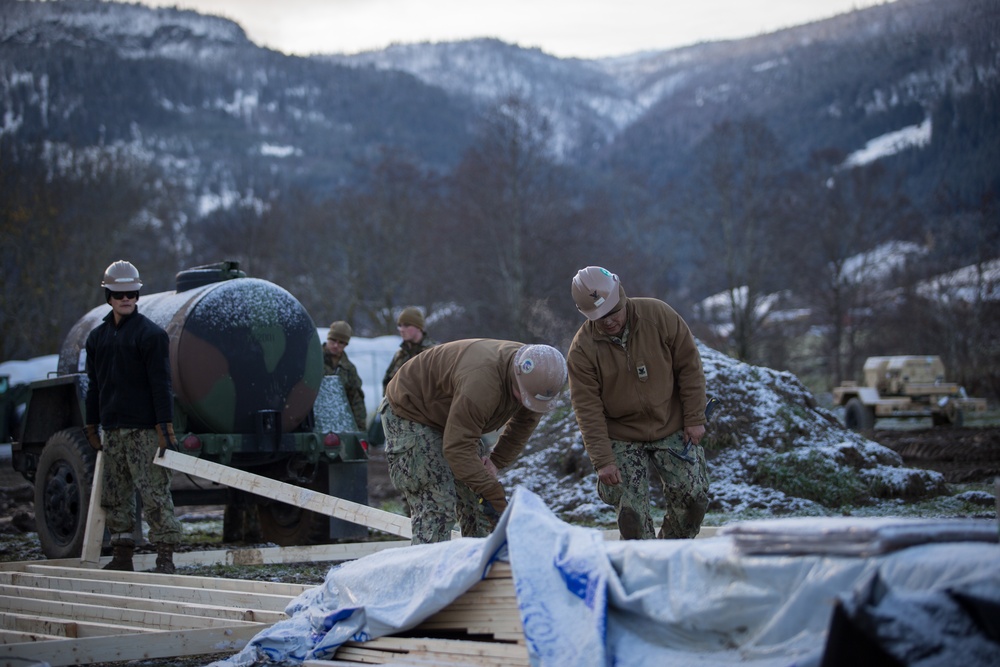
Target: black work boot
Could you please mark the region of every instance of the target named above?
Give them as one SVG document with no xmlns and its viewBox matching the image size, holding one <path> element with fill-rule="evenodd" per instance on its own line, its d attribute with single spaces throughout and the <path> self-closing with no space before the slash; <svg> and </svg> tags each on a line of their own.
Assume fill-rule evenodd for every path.
<svg viewBox="0 0 1000 667">
<path fill-rule="evenodd" d="M 133 562 L 134 545 L 130 544 L 116 544 L 112 546 L 112 560 L 101 569 L 105 570 L 124 571 L 134 571 Z"/>
<path fill-rule="evenodd" d="M 175 545 L 162 543 L 157 545 L 157 556 L 153 573 L 174 574 L 176 569 L 172 559 Z"/>
</svg>

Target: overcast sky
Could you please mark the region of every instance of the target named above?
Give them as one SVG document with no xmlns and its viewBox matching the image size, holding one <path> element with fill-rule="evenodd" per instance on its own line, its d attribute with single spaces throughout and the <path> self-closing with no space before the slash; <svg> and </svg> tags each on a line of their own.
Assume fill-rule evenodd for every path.
<svg viewBox="0 0 1000 667">
<path fill-rule="evenodd" d="M 554 56 L 588 58 L 626 54 L 649 49 L 667 49 L 703 41 L 751 36 L 824 18 L 892 0 L 280 0 L 142 0 L 143 4 L 185 8 L 235 19 L 255 43 L 291 54 L 350 53 L 383 48 L 391 44 L 493 37 L 525 47 L 537 47 Z"/>
</svg>

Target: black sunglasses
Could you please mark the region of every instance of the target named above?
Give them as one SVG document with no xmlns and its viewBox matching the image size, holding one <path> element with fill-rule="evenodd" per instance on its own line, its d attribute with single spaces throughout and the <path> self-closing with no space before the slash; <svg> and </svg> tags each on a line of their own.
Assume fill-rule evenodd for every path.
<svg viewBox="0 0 1000 667">
<path fill-rule="evenodd" d="M 111 292 L 110 295 L 112 299 L 119 300 L 128 299 L 133 300 L 137 299 L 139 295 L 139 291 L 129 291 L 125 292 Z"/>
</svg>

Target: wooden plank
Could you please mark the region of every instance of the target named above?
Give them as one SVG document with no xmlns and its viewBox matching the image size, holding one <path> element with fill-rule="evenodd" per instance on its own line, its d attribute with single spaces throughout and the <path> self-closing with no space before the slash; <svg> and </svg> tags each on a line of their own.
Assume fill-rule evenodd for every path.
<svg viewBox="0 0 1000 667">
<path fill-rule="evenodd" d="M 102 581 L 120 581 L 144 584 L 177 586 L 190 589 L 206 588 L 221 591 L 237 591 L 278 595 L 285 595 L 292 598 L 314 587 L 301 584 L 207 577 L 137 572 L 128 572 L 86 569 L 61 566 L 47 566 L 44 561 L 24 563 L 23 572 L 70 579 L 83 579 L 97 582 Z"/>
<path fill-rule="evenodd" d="M 303 546 L 225 549 L 221 550 L 202 550 L 186 552 L 175 552 L 173 560 L 178 567 L 183 566 L 223 564 L 228 565 L 251 565 L 328 562 L 336 563 L 354 560 L 383 550 L 411 546 L 410 540 L 392 540 L 365 542 Z M 53 566 L 80 567 L 80 559 L 53 559 L 41 561 L 0 562 L 0 572 L 21 570 L 28 563 L 43 563 Z M 132 557 L 136 571 L 147 571 L 154 568 L 156 553 L 137 554 Z M 100 566 L 110 562 L 111 556 L 101 557 Z"/>
<path fill-rule="evenodd" d="M 43 635 L 55 638 L 76 637 L 77 633 L 74 623 L 54 620 L 44 616 L 19 614 L 6 612 L 1 612 L 0 617 L 0 628 L 6 631 L 14 631 L 39 635 Z"/>
<path fill-rule="evenodd" d="M 240 470 L 167 449 L 162 456 L 154 457 L 154 463 L 173 470 L 195 476 L 312 511 L 341 519 L 405 538 L 412 538 L 411 522 L 408 517 L 372 508 L 365 505 Z"/>
<path fill-rule="evenodd" d="M 211 587 L 187 587 L 163 585 L 144 585 L 133 582 L 105 581 L 46 576 L 24 573 L 0 573 L 0 593 L 6 590 L 25 591 L 20 594 L 30 597 L 45 597 L 52 592 L 70 595 L 100 595 L 114 600 L 117 605 L 135 600 L 150 599 L 169 602 L 174 601 L 186 604 L 201 604 L 219 607 L 265 610 L 282 613 L 290 600 L 290 596 L 256 592 L 234 591 Z"/>
<path fill-rule="evenodd" d="M 98 567 L 100 564 L 101 550 L 106 522 L 106 512 L 100 502 L 103 489 L 103 480 L 104 458 L 103 451 L 99 450 L 96 454 L 95 465 L 87 519 L 81 556 L 81 564 L 86 567 Z"/>
<path fill-rule="evenodd" d="M 442 654 L 451 653 L 457 654 L 506 658 L 513 660 L 520 659 L 527 659 L 527 650 L 525 646 L 505 643 L 427 638 L 403 638 L 390 636 L 377 638 L 361 645 L 390 650 L 411 651 L 415 650 L 434 651 Z M 347 645 L 355 645 L 355 642 L 347 642 Z"/>
<path fill-rule="evenodd" d="M 28 614 L 10 613 L 3 621 L 11 623 L 13 628 L 32 633 L 42 633 L 58 635 L 57 640 L 84 638 L 82 637 L 126 636 L 134 638 L 134 635 L 154 631 L 148 629 L 125 626 L 109 623 L 94 622 L 36 614 Z"/>
<path fill-rule="evenodd" d="M 250 622 L 201 617 L 188 613 L 171 613 L 132 608 L 118 608 L 95 605 L 24 598 L 0 597 L 0 607 L 10 613 L 33 614 L 71 621 L 82 622 L 103 623 L 130 628 L 136 631 L 140 629 L 178 630 L 188 628 L 233 626 L 245 624 L 261 625 Z"/>
<path fill-rule="evenodd" d="M 58 636 L 8 630 L 0 629 L 0 644 L 20 643 L 45 641 L 62 639 L 62 637 Z"/>
<path fill-rule="evenodd" d="M 0 645 L 0 667 L 24 667 L 26 658 L 38 662 L 46 662 L 52 667 L 135 660 L 148 660 L 217 654 L 232 654 L 241 650 L 262 628 L 258 623 L 238 626 L 148 633 L 143 635 L 141 640 L 123 641 L 121 637 L 95 637 L 39 642 L 30 642 Z"/>
<path fill-rule="evenodd" d="M 136 596 L 103 594 L 84 591 L 76 591 L 65 588 L 34 588 L 10 586 L 0 586 L 0 596 L 31 597 L 35 599 L 78 604 L 163 612 L 175 614 L 186 614 L 191 616 L 272 624 L 288 618 L 283 610 L 289 600 L 283 597 L 283 604 L 279 610 L 235 604 L 232 599 L 218 600 L 216 604 L 202 603 L 177 599 L 171 600 L 161 596 L 151 597 L 147 595 Z M 210 594 L 213 591 L 203 591 Z"/>
<path fill-rule="evenodd" d="M 332 665 L 365 663 L 370 664 L 415 665 L 469 665 L 481 667 L 529 666 L 527 648 L 523 645 L 492 642 L 422 638 L 406 638 L 384 637 L 362 643 L 346 642 L 335 654 L 336 661 L 308 661 L 302 664 L 317 667 L 328 667 Z"/>
</svg>

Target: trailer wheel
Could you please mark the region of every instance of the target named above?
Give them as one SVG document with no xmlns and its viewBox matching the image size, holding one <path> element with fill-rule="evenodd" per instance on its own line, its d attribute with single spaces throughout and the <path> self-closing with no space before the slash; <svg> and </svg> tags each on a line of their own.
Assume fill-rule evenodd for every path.
<svg viewBox="0 0 1000 667">
<path fill-rule="evenodd" d="M 37 529 L 41 548 L 46 557 L 53 559 L 77 557 L 81 556 L 95 464 L 95 453 L 87 441 L 81 428 L 58 431 L 49 438 L 39 459 L 35 481 L 35 496 L 34 501 Z"/>
<path fill-rule="evenodd" d="M 330 517 L 281 502 L 271 501 L 260 504 L 258 514 L 260 530 L 264 540 L 281 546 L 312 545 L 330 543 L 329 534 Z M 299 485 L 325 493 L 326 482 L 322 475 L 317 475 L 317 479 L 311 483 Z"/>
<path fill-rule="evenodd" d="M 260 507 L 260 522 L 263 539 L 281 546 L 311 545 L 328 543 L 330 517 L 283 503 L 275 502 Z"/>
<path fill-rule="evenodd" d="M 874 427 L 875 419 L 874 408 L 865 406 L 859 398 L 853 397 L 847 402 L 845 410 L 845 424 L 850 430 L 861 431 L 872 430 Z"/>
</svg>

